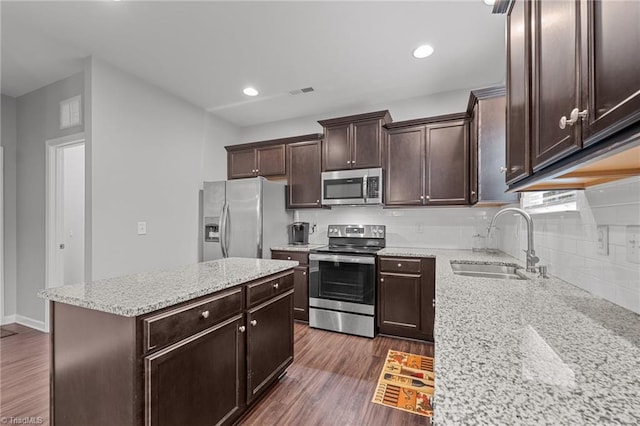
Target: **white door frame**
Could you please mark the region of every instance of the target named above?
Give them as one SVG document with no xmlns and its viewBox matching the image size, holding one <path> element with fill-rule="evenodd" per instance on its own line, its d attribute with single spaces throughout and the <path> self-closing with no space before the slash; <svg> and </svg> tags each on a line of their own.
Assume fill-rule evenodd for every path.
<svg viewBox="0 0 640 426">
<path fill-rule="evenodd" d="M 46 140 L 46 183 L 45 206 L 46 215 L 45 228 L 45 260 L 46 264 L 45 283 L 45 289 L 59 285 L 62 278 L 62 271 L 59 267 L 60 263 L 60 253 L 55 235 L 62 235 L 62 194 L 60 186 L 63 171 L 62 154 L 63 148 L 85 144 L 84 131 L 72 135 Z M 45 331 L 49 333 L 50 321 L 49 302 L 45 300 Z"/>
<path fill-rule="evenodd" d="M 5 255 L 4 234 L 4 166 L 3 147 L 0 145 L 0 324 L 4 324 L 4 310 L 5 296 L 4 273 L 4 259 Z"/>
</svg>

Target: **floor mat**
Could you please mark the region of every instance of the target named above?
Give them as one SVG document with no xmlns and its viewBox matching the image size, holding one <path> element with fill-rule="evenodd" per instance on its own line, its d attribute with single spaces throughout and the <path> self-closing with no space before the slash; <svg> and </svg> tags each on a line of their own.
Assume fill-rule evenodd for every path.
<svg viewBox="0 0 640 426">
<path fill-rule="evenodd" d="M 433 358 L 393 350 L 389 350 L 386 360 L 379 378 L 372 402 L 409 412 L 428 417 L 433 416 L 433 410 L 431 404 L 431 397 L 434 392 L 434 373 Z"/>
</svg>

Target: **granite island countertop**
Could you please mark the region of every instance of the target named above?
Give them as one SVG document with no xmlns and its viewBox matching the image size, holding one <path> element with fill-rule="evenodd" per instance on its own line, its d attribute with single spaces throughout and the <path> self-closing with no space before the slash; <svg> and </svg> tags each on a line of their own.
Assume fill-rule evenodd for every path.
<svg viewBox="0 0 640 426">
<path fill-rule="evenodd" d="M 100 280 L 85 284 L 69 285 L 42 290 L 37 295 L 42 298 L 54 301 L 129 317 L 141 315 L 169 306 L 203 296 L 292 268 L 298 265 L 298 261 L 241 258 L 228 258 L 184 266 L 170 270 L 148 272 Z"/>
<path fill-rule="evenodd" d="M 378 255 L 436 257 L 435 375 L 436 379 L 434 422 L 438 425 L 587 425 L 640 424 L 640 316 L 556 278 L 544 279 L 529 273 L 530 280 L 508 280 L 460 276 L 453 274 L 449 261 L 456 260 L 478 263 L 523 264 L 518 260 L 502 253 L 492 254 L 462 250 L 399 248 L 389 247 Z"/>
</svg>

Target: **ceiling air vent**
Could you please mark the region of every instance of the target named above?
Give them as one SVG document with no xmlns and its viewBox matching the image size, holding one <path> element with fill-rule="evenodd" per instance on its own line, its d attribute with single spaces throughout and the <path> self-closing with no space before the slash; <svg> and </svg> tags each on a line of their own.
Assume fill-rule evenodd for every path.
<svg viewBox="0 0 640 426">
<path fill-rule="evenodd" d="M 313 92 L 315 88 L 311 87 L 307 87 L 305 88 L 293 90 L 288 93 L 291 95 L 297 95 L 305 93 Z"/>
</svg>

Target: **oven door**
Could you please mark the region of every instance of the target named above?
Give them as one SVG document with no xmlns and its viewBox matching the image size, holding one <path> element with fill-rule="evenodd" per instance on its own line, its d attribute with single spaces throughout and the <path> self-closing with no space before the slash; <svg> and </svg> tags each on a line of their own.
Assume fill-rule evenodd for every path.
<svg viewBox="0 0 640 426">
<path fill-rule="evenodd" d="M 375 256 L 364 256 L 329 254 L 318 254 L 312 253 L 309 258 L 310 262 L 309 289 L 310 305 L 315 307 L 348 311 L 372 315 L 375 301 Z"/>
</svg>

